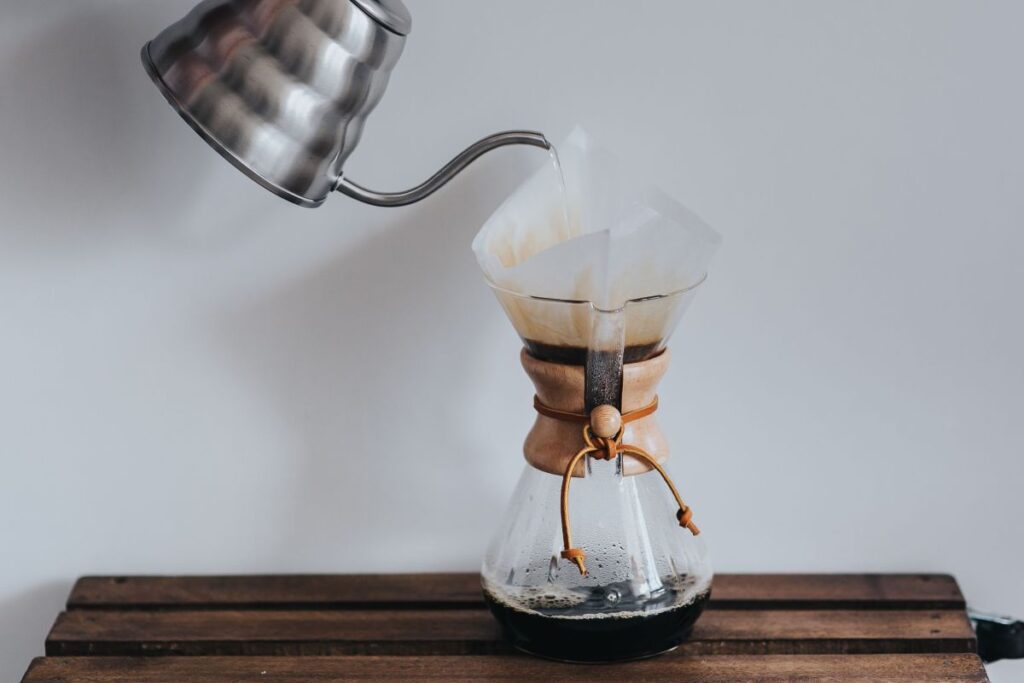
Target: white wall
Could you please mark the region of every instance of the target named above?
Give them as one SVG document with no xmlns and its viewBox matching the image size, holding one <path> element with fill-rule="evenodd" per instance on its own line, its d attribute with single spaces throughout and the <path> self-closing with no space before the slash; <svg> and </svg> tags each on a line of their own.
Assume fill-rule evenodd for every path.
<svg viewBox="0 0 1024 683">
<path fill-rule="evenodd" d="M 915 571 L 955 573 L 973 605 L 1024 615 L 1020 497 L 1024 465 L 1024 326 L 1020 296 L 1024 259 L 1023 4 L 1008 2 L 502 2 L 409 0 L 416 24 L 402 61 L 347 170 L 356 181 L 390 190 L 417 182 L 465 143 L 500 128 L 537 127 L 557 139 L 579 122 L 715 225 L 727 240 L 674 343 L 675 361 L 662 392 L 675 472 L 696 509 L 720 571 Z M 478 273 L 468 243 L 489 212 L 541 157 L 534 149 L 506 150 L 485 160 L 439 195 L 415 207 L 380 211 L 337 196 L 317 212 L 292 207 L 259 188 L 218 158 L 171 112 L 141 70 L 140 44 L 187 10 L 193 0 L 4 0 L 0 25 L 0 680 L 16 679 L 35 653 L 76 575 L 110 573 L 472 570 L 522 466 L 518 446 L 532 417 L 531 390 L 517 363 L 518 342 Z"/>
</svg>

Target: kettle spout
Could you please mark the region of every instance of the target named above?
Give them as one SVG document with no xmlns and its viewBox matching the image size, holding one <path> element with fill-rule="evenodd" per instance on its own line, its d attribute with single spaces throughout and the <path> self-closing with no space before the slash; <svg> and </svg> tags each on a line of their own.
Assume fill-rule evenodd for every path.
<svg viewBox="0 0 1024 683">
<path fill-rule="evenodd" d="M 338 182 L 334 189 L 360 201 L 373 205 L 395 207 L 415 203 L 431 195 L 483 154 L 503 146 L 521 144 L 537 147 L 547 150 L 551 149 L 551 144 L 541 133 L 532 131 L 504 131 L 484 138 L 474 143 L 461 152 L 422 184 L 405 191 L 387 193 L 374 191 L 363 187 L 343 177 Z"/>
</svg>

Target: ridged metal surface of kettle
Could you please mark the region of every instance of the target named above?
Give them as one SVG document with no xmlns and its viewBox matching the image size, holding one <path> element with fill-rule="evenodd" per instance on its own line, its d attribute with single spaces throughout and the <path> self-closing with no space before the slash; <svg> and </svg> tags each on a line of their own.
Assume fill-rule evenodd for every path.
<svg viewBox="0 0 1024 683">
<path fill-rule="evenodd" d="M 342 167 L 360 139 L 365 120 L 382 97 L 411 27 L 411 17 L 400 0 L 206 0 L 143 47 L 142 58 L 148 73 L 174 108 L 214 148 L 246 174 L 274 193 L 302 206 L 320 206 L 334 189 L 374 205 L 395 206 L 412 203 L 428 196 L 481 154 L 502 145 L 521 144 L 550 147 L 543 135 L 529 131 L 506 131 L 483 139 L 463 151 L 423 184 L 402 192 L 385 193 L 366 189 L 342 176 Z"/>
</svg>

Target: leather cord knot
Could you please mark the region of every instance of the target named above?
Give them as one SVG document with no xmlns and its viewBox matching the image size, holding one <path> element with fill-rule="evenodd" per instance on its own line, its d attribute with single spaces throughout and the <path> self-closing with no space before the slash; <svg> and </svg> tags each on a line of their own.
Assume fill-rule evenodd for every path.
<svg viewBox="0 0 1024 683">
<path fill-rule="evenodd" d="M 621 430 L 617 438 L 607 438 L 592 436 L 592 443 L 596 451 L 590 455 L 595 458 L 608 461 L 615 459 L 618 454 L 618 447 L 621 441 Z"/>
</svg>

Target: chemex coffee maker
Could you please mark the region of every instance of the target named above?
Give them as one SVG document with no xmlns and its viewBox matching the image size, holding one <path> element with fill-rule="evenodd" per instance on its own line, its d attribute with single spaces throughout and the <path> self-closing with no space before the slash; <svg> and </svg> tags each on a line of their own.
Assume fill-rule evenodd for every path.
<svg viewBox="0 0 1024 683">
<path fill-rule="evenodd" d="M 668 454 L 667 442 L 656 420 L 658 384 L 670 363 L 666 340 L 694 292 L 692 288 L 627 303 L 614 310 L 604 310 L 587 301 L 541 299 L 495 286 L 495 292 L 525 344 L 520 361 L 535 386 L 536 421 L 523 444 L 526 463 L 513 497 L 485 557 L 482 574 L 486 600 L 511 641 L 522 650 L 550 658 L 571 661 L 614 661 L 639 658 L 671 650 L 688 636 L 711 593 L 712 569 L 691 510 L 662 466 Z"/>
<path fill-rule="evenodd" d="M 549 231 L 541 214 L 504 222 L 509 233 L 473 243 L 482 264 L 491 258 L 497 266 L 484 272 L 524 344 L 521 362 L 536 388 L 536 422 L 525 441 L 526 468 L 482 566 L 483 595 L 513 644 L 529 653 L 570 661 L 616 661 L 653 655 L 671 649 L 688 636 L 711 591 L 712 571 L 693 513 L 666 472 L 667 442 L 657 423 L 657 385 L 670 362 L 666 343 L 703 276 L 703 262 L 691 262 L 685 277 L 675 277 L 690 250 L 690 232 L 674 248 L 648 249 L 691 219 L 673 220 L 672 203 L 650 193 L 622 196 L 620 179 L 573 190 L 576 177 L 599 178 L 591 169 L 561 176 L 555 221 Z M 425 199 L 482 154 L 503 145 L 523 144 L 552 149 L 543 134 L 525 131 L 500 132 L 470 146 L 418 187 L 398 192 L 377 192 L 358 185 L 343 174 L 343 165 L 359 140 L 365 120 L 383 94 L 412 24 L 401 0 L 207 0 L 142 48 L 145 69 L 174 108 L 221 155 L 264 187 L 299 206 L 318 207 L 333 190 L 377 206 L 399 206 Z M 513 272 L 538 249 L 506 241 L 511 234 L 527 244 L 552 246 L 538 260 L 552 268 L 552 277 L 518 284 L 503 278 L 500 268 Z M 593 264 L 571 250 L 587 244 L 604 249 Z M 499 210 L 497 224 L 515 208 L 514 202 Z M 543 233 L 539 240 L 523 233 L 524 226 Z M 615 230 L 600 229 L 609 219 Z M 542 183 L 546 192 L 559 183 Z"/>
</svg>

